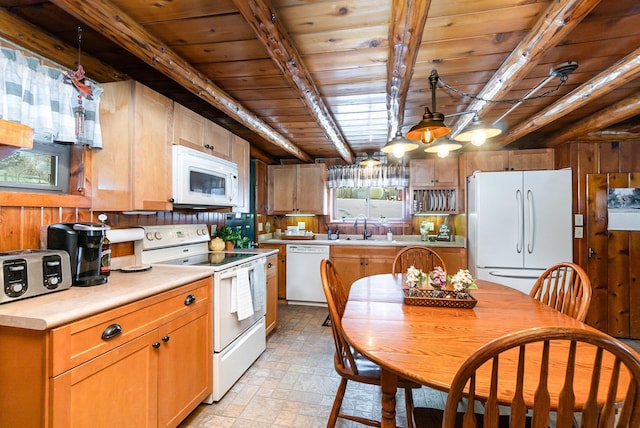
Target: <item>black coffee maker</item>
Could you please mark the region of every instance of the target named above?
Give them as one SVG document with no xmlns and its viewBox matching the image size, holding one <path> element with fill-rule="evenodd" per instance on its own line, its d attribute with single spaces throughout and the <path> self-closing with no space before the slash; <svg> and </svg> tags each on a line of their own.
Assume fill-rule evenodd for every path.
<svg viewBox="0 0 640 428">
<path fill-rule="evenodd" d="M 47 248 L 64 250 L 69 253 L 72 273 L 72 286 L 89 286 L 107 283 L 108 276 L 100 273 L 102 245 L 106 232 L 111 227 L 97 223 L 58 223 L 49 225 L 47 231 Z"/>
</svg>

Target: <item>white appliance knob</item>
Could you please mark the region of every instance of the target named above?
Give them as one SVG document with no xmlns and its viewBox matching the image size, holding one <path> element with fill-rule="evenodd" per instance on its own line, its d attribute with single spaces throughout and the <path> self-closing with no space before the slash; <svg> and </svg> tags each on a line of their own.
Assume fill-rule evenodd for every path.
<svg viewBox="0 0 640 428">
<path fill-rule="evenodd" d="M 203 236 L 203 232 L 202 229 L 197 229 L 197 235 L 201 236 L 202 234 Z"/>
<path fill-rule="evenodd" d="M 146 232 L 145 236 L 147 240 L 151 241 L 151 240 L 155 239 L 153 237 L 153 233 L 151 232 Z"/>
<path fill-rule="evenodd" d="M 12 288 L 13 292 L 17 293 L 23 290 L 23 284 L 21 283 L 17 283 L 12 286 Z"/>
<path fill-rule="evenodd" d="M 52 285 L 57 285 L 59 281 L 58 277 L 54 277 L 56 276 L 49 278 L 49 283 Z"/>
<path fill-rule="evenodd" d="M 154 235 L 155 239 L 160 240 L 162 239 L 162 236 L 160 232 L 158 230 Z"/>
</svg>

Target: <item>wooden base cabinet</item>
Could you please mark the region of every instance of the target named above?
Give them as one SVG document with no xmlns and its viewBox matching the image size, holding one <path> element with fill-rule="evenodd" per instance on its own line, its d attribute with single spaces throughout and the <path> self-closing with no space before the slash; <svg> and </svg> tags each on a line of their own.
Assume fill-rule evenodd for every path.
<svg viewBox="0 0 640 428">
<path fill-rule="evenodd" d="M 52 379 L 51 384 L 52 410 L 51 415 L 52 427 L 80 427 L 101 426 L 107 422 L 113 426 L 158 427 L 158 398 L 157 394 L 158 352 L 151 345 L 158 339 L 157 334 L 149 333 L 106 354 Z"/>
<path fill-rule="evenodd" d="M 146 427 L 176 427 L 212 390 L 212 308 L 211 303 L 212 279 L 208 278 L 184 285 L 175 289 L 43 332 L 0 328 L 0 351 L 20 349 L 28 352 L 21 361 L 2 358 L 3 367 L 0 372 L 21 372 L 23 380 L 16 376 L 3 377 L 0 393 L 6 397 L 14 396 L 13 391 L 21 391 L 17 398 L 33 396 L 25 405 L 2 406 L 1 427 L 29 426 L 34 427 L 82 427 L 99 426 Z M 109 339 L 102 339 L 103 332 L 116 325 L 123 331 Z M 25 334 L 11 334 L 17 330 Z"/>
<path fill-rule="evenodd" d="M 278 266 L 277 255 L 274 254 L 267 257 L 266 294 L 266 316 L 265 314 L 266 332 L 267 335 L 276 328 L 277 320 L 278 298 Z"/>
<path fill-rule="evenodd" d="M 341 278 L 343 285 L 349 290 L 352 283 L 356 280 L 365 276 L 391 272 L 394 259 L 398 249 L 397 247 L 362 246 L 337 246 L 335 245 L 330 247 L 330 259 L 333 263 Z"/>
<path fill-rule="evenodd" d="M 277 258 L 277 297 L 280 301 L 286 299 L 286 244 L 261 244 L 261 247 L 265 248 L 269 248 L 278 249 Z"/>
</svg>

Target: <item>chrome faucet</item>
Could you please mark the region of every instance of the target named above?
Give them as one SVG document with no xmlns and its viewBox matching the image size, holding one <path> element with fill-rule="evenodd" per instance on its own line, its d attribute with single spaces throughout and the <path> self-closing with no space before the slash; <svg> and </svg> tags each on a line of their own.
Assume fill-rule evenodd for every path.
<svg viewBox="0 0 640 428">
<path fill-rule="evenodd" d="M 355 217 L 354 227 L 354 231 L 357 231 L 358 220 L 361 218 L 364 220 L 363 239 L 365 240 L 371 237 L 371 236 L 372 235 L 367 233 L 367 217 L 364 215 L 359 215 Z"/>
</svg>

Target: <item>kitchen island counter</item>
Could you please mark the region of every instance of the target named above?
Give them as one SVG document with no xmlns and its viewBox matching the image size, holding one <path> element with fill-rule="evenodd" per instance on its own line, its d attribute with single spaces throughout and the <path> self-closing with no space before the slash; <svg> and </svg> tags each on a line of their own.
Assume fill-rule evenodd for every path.
<svg viewBox="0 0 640 428">
<path fill-rule="evenodd" d="M 151 270 L 132 273 L 112 272 L 107 283 L 101 285 L 86 287 L 74 286 L 65 290 L 0 305 L 0 327 L 14 327 L 35 330 L 47 330 L 98 313 L 146 298 L 197 280 L 211 276 L 212 270 L 208 267 L 187 267 L 154 265 Z"/>
</svg>

